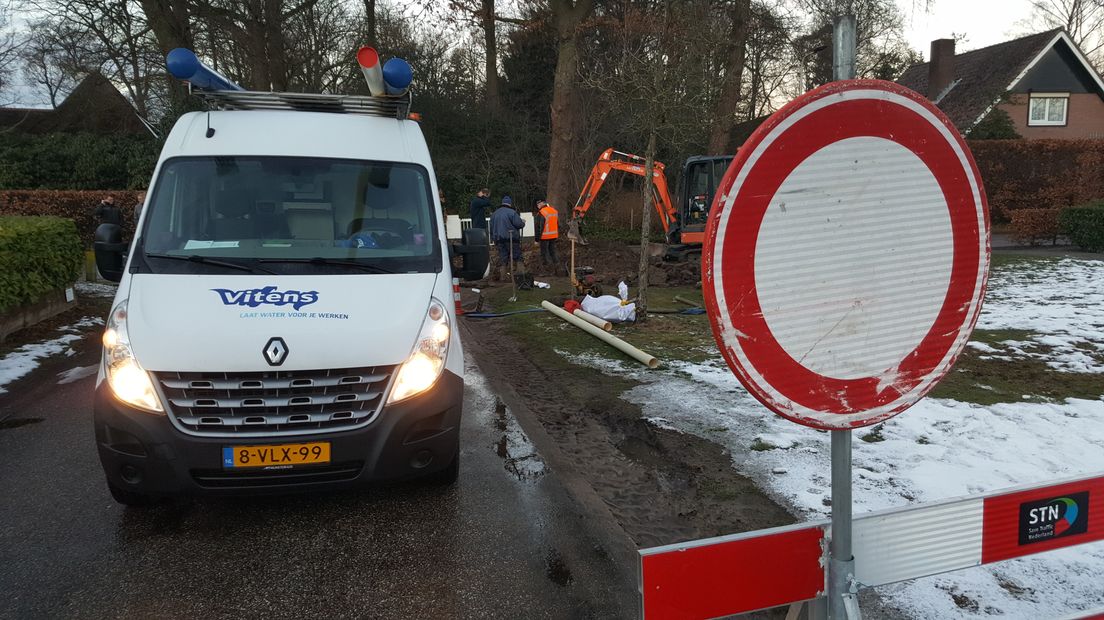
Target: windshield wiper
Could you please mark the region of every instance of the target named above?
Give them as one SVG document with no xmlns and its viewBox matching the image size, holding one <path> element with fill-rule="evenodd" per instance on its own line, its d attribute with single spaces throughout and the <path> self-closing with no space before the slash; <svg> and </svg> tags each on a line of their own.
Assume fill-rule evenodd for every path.
<svg viewBox="0 0 1104 620">
<path fill-rule="evenodd" d="M 217 266 L 244 271 L 252 273 L 258 273 L 275 274 L 276 272 L 258 266 L 215 259 L 200 255 L 195 254 L 187 255 L 173 255 L 161 253 L 150 253 L 146 252 L 146 257 L 185 261 Z"/>
<path fill-rule="evenodd" d="M 392 274 L 397 272 L 371 264 L 347 260 L 326 258 L 324 257 L 313 257 L 311 258 L 295 258 L 273 259 L 259 259 L 259 263 L 303 263 L 315 265 L 336 265 L 356 268 L 366 272 L 385 274 Z"/>
</svg>

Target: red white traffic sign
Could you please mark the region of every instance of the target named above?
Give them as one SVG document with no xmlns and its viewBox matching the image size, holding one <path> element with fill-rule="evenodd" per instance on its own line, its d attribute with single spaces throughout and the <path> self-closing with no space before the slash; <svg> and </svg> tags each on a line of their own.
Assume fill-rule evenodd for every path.
<svg viewBox="0 0 1104 620">
<path fill-rule="evenodd" d="M 980 310 L 989 265 L 989 221 L 983 185 L 967 146 L 950 121 L 923 97 L 898 85 L 873 79 L 834 82 L 801 96 L 768 118 L 741 148 L 720 185 L 707 228 L 703 257 L 704 295 L 715 338 L 730 367 L 748 390 L 770 409 L 795 422 L 822 429 L 850 429 L 880 422 L 916 404 L 949 370 L 968 340 Z"/>
</svg>

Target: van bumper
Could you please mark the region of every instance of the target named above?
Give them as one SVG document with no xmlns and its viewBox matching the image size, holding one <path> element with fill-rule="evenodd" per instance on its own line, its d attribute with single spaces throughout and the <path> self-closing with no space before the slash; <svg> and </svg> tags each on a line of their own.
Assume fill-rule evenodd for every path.
<svg viewBox="0 0 1104 620">
<path fill-rule="evenodd" d="M 385 406 L 376 419 L 364 428 L 316 434 L 275 436 L 266 438 L 196 437 L 179 431 L 165 415 L 149 414 L 116 401 L 105 381 L 97 387 L 94 402 L 94 422 L 99 456 L 109 483 L 121 489 L 153 497 L 264 494 L 358 487 L 372 483 L 427 476 L 449 467 L 458 455 L 460 422 L 463 400 L 463 379 L 446 370 L 430 391 L 391 406 Z M 223 469 L 222 450 L 226 446 L 270 445 L 323 441 L 330 442 L 330 464 L 279 470 Z"/>
</svg>

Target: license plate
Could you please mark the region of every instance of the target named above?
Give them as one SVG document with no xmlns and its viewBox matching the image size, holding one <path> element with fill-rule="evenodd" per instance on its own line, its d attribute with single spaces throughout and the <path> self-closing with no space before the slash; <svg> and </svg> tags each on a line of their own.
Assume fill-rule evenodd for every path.
<svg viewBox="0 0 1104 620">
<path fill-rule="evenodd" d="M 223 468 L 234 468 L 272 467 L 276 468 L 291 467 L 302 465 L 324 464 L 330 462 L 330 444 L 326 442 L 273 445 L 234 446 L 223 448 Z"/>
</svg>

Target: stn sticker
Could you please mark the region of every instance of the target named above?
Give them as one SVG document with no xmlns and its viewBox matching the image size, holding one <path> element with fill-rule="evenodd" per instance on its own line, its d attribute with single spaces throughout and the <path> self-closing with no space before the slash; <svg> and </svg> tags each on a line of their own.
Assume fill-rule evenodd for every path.
<svg viewBox="0 0 1104 620">
<path fill-rule="evenodd" d="M 1026 502 L 1020 505 L 1019 532 L 1019 544 L 1022 545 L 1085 533 L 1088 525 L 1089 491 L 1085 491 L 1049 499 Z"/>
</svg>

